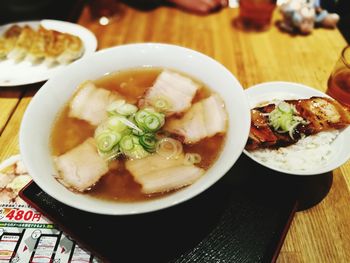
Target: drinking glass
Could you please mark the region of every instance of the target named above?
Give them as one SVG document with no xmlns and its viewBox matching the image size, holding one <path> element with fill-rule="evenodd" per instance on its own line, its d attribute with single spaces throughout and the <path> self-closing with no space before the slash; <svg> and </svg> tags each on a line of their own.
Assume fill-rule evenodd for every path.
<svg viewBox="0 0 350 263">
<path fill-rule="evenodd" d="M 328 80 L 328 85 L 327 94 L 346 106 L 350 107 L 350 46 L 346 46 L 342 51 L 340 57 L 335 65 L 333 70 Z"/>
<path fill-rule="evenodd" d="M 274 10 L 276 6 L 276 0 L 239 0 L 239 16 L 237 21 L 239 26 L 245 29 L 250 29 L 260 31 L 266 30 L 270 27 L 272 15 Z"/>
</svg>

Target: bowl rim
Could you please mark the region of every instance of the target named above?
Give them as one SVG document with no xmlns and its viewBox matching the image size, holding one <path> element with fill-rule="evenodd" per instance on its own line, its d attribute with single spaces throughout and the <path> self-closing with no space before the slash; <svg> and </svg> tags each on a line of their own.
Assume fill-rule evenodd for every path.
<svg viewBox="0 0 350 263">
<path fill-rule="evenodd" d="M 270 169 L 281 173 L 286 174 L 301 176 L 310 176 L 317 175 L 325 173 L 330 172 L 337 168 L 343 164 L 350 159 L 350 146 L 347 155 L 343 155 L 343 158 L 334 159 L 327 165 L 323 167 L 317 169 L 309 170 L 301 170 L 293 171 L 272 166 L 265 163 L 255 157 L 251 154 L 245 148 L 243 151 L 244 154 L 259 164 L 265 167 Z M 254 85 L 245 90 L 251 108 L 255 106 L 251 102 L 253 96 L 249 93 L 256 92 L 260 92 L 268 94 L 275 93 L 266 90 L 274 86 L 281 86 L 289 90 L 294 89 L 290 87 L 298 88 L 305 91 L 311 93 L 315 94 L 309 96 L 317 96 L 329 98 L 334 99 L 322 91 L 301 83 L 285 81 L 272 81 L 270 82 L 265 82 Z M 350 126 L 341 131 L 347 131 L 347 133 L 350 133 Z M 286 92 L 282 92 L 278 91 L 278 93 L 282 93 L 287 94 Z M 303 94 L 300 95 L 303 96 Z"/>
<path fill-rule="evenodd" d="M 118 215 L 125 215 L 146 213 L 163 209 L 179 204 L 200 194 L 215 183 L 228 172 L 235 163 L 241 154 L 248 138 L 250 126 L 250 113 L 247 99 L 244 93 L 242 86 L 237 79 L 227 68 L 217 61 L 206 55 L 195 50 L 176 45 L 159 43 L 134 43 L 112 47 L 99 51 L 81 60 L 74 62 L 68 66 L 46 82 L 33 98 L 27 108 L 22 121 L 20 131 L 20 148 L 24 163 L 28 169 L 29 174 L 33 174 L 32 179 L 37 183 L 39 187 L 54 198 L 67 205 L 86 211 L 99 214 Z M 155 203 L 154 199 L 142 202 L 133 202 L 133 206 L 118 204 L 122 206 L 121 210 L 113 211 L 106 209 L 90 206 L 81 206 L 64 198 L 53 191 L 39 180 L 35 174 L 35 170 L 31 167 L 30 163 L 28 143 L 25 139 L 26 126 L 27 126 L 32 113 L 32 108 L 48 89 L 61 77 L 72 68 L 76 67 L 81 64 L 87 63 L 98 56 L 105 56 L 116 50 L 122 50 L 128 48 L 158 48 L 173 49 L 193 57 L 198 57 L 195 59 L 203 59 L 220 70 L 221 74 L 225 74 L 232 82 L 231 84 L 235 86 L 232 92 L 239 92 L 240 104 L 245 105 L 242 111 L 247 116 L 239 117 L 244 119 L 241 128 L 243 132 L 239 137 L 239 146 L 230 157 L 229 162 L 224 164 L 223 167 L 217 167 L 216 163 L 221 159 L 223 154 L 220 155 L 212 167 L 207 170 L 206 174 L 215 166 L 220 174 L 211 179 L 206 181 L 190 191 L 184 191 L 185 193 L 180 199 L 178 195 L 176 200 L 168 199 L 171 200 L 167 202 Z M 142 208 L 136 206 L 141 203 Z M 175 195 L 180 190 L 169 196 Z M 110 201 L 101 201 L 107 203 Z M 150 205 L 152 203 L 158 205 Z M 165 197 L 159 199 L 165 199 Z"/>
</svg>

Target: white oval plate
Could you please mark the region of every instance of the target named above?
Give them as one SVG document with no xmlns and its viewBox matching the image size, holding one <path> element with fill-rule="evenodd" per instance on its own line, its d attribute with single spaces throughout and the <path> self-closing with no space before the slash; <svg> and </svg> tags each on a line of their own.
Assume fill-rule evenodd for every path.
<svg viewBox="0 0 350 263">
<path fill-rule="evenodd" d="M 29 84 L 44 81 L 48 79 L 61 69 L 68 65 L 60 65 L 49 67 L 42 63 L 34 65 L 28 61 L 21 61 L 17 63 L 12 60 L 9 59 L 5 60 L 0 60 L 0 86 L 15 86 Z M 93 33 L 87 29 L 79 25 L 63 21 L 53 20 L 43 20 L 39 21 L 27 21 L 8 24 L 0 27 L 0 36 L 2 36 L 7 29 L 13 25 L 16 24 L 20 26 L 28 25 L 35 29 L 40 25 L 44 26 L 45 28 L 67 33 L 78 36 L 82 41 L 84 45 L 84 54 L 80 59 L 94 52 L 97 47 L 97 40 Z"/>
<path fill-rule="evenodd" d="M 293 99 L 302 99 L 309 98 L 313 96 L 329 97 L 328 95 L 318 90 L 301 84 L 289 82 L 267 82 L 253 86 L 245 90 L 251 108 L 253 108 L 260 103 L 266 102 L 270 102 L 276 99 L 278 100 Z M 273 170 L 288 174 L 300 175 L 304 176 L 325 173 L 333 170 L 340 166 L 348 160 L 350 159 L 350 126 L 340 132 L 338 136 L 331 145 L 335 153 L 328 163 L 308 170 L 293 170 L 282 169 L 263 162 L 255 157 L 246 150 L 243 152 L 249 157 L 260 164 Z"/>
</svg>

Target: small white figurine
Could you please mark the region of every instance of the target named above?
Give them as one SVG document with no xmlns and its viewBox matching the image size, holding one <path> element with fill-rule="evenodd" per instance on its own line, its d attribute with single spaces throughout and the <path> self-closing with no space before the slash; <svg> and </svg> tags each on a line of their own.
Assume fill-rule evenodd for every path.
<svg viewBox="0 0 350 263">
<path fill-rule="evenodd" d="M 330 28 L 334 28 L 339 20 L 339 15 L 334 13 L 328 13 L 328 11 L 321 8 L 320 4 L 320 0 L 290 0 L 285 3 L 281 5 L 280 10 L 283 16 L 283 20 L 280 24 L 281 28 L 289 32 L 294 32 L 298 31 L 303 34 L 308 34 L 312 32 L 315 26 L 321 26 Z"/>
</svg>

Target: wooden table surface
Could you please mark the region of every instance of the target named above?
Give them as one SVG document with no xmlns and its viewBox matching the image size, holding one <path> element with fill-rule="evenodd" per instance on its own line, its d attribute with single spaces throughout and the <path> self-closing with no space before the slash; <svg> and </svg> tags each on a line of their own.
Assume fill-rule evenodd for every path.
<svg viewBox="0 0 350 263">
<path fill-rule="evenodd" d="M 274 81 L 289 81 L 303 83 L 325 92 L 327 84 L 327 79 L 342 49 L 347 44 L 338 30 L 317 29 L 310 36 L 293 36 L 279 31 L 276 26 L 272 26 L 268 31 L 260 33 L 252 32 L 245 32 L 234 27 L 233 23 L 238 11 L 234 9 L 227 9 L 208 16 L 199 16 L 183 12 L 174 8 L 162 7 L 148 11 L 142 11 L 122 6 L 123 15 L 115 22 L 107 26 L 100 26 L 91 18 L 88 8 L 84 9 L 78 23 L 88 28 L 95 33 L 99 43 L 99 49 L 127 43 L 144 42 L 159 42 L 176 44 L 197 50 L 212 57 L 220 62 L 234 74 L 245 88 L 261 82 Z M 296 214 L 279 255 L 277 262 L 308 262 L 323 262 L 327 263 L 336 262 L 350 262 L 350 161 L 333 172 L 333 184 L 329 193 L 321 203 L 308 210 Z M 30 100 L 42 83 L 19 87 L 0 88 L 0 161 L 19 152 L 18 135 L 21 120 L 24 112 Z M 274 22 L 279 19 L 279 14 L 275 12 Z"/>
</svg>

